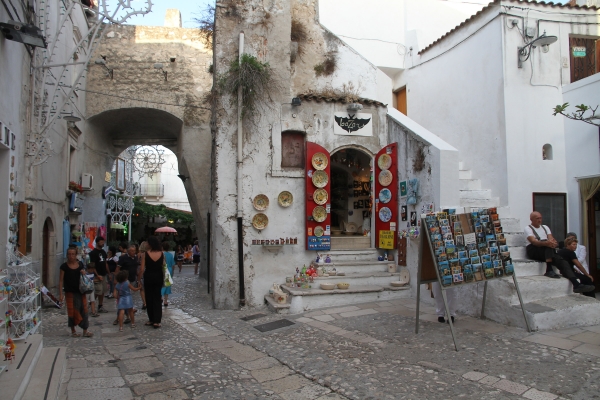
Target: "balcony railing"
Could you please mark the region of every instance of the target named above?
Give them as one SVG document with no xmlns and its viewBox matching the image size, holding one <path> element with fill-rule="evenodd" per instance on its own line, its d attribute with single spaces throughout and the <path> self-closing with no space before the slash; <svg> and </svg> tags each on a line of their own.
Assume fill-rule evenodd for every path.
<svg viewBox="0 0 600 400">
<path fill-rule="evenodd" d="M 140 196 L 151 197 L 163 197 L 164 195 L 164 185 L 162 184 L 140 184 L 139 187 L 139 194 Z"/>
</svg>

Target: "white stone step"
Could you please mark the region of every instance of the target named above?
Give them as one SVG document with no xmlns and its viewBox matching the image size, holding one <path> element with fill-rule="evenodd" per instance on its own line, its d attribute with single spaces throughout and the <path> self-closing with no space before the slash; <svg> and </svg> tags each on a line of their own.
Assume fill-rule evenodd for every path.
<svg viewBox="0 0 600 400">
<path fill-rule="evenodd" d="M 378 272 L 350 272 L 342 276 L 316 277 L 313 287 L 317 287 L 322 283 L 334 283 L 336 284 L 342 282 L 350 283 L 351 286 L 366 285 L 388 286 L 390 282 L 399 280 L 400 273 Z"/>
<path fill-rule="evenodd" d="M 531 329 L 535 331 L 540 330 L 550 330 L 566 328 L 578 326 L 588 326 L 600 324 L 600 302 L 594 298 L 585 296 L 578 294 L 573 294 L 562 297 L 556 297 L 528 303 L 524 304 L 529 323 Z M 520 320 L 523 321 L 522 313 L 520 306 L 513 306 L 513 312 L 515 320 L 520 314 Z"/>
<path fill-rule="evenodd" d="M 371 244 L 371 237 L 358 235 L 353 235 L 349 236 L 331 236 L 331 249 L 340 250 L 350 250 L 370 248 Z"/>
<path fill-rule="evenodd" d="M 401 287 L 401 288 L 386 287 L 374 285 L 360 285 L 354 286 L 350 285 L 349 289 L 343 290 L 322 290 L 318 288 L 308 289 L 304 289 L 283 287 L 283 290 L 290 294 L 290 314 L 298 314 L 307 311 L 330 307 L 371 302 L 391 300 L 401 298 L 410 298 L 410 286 Z"/>
<path fill-rule="evenodd" d="M 539 276 L 543 275 L 546 271 L 546 264 L 541 262 L 526 259 L 526 258 L 519 259 L 514 257 L 511 252 L 511 256 L 513 256 L 513 264 L 518 278 L 528 276 Z M 557 270 L 554 271 L 557 272 Z"/>
<path fill-rule="evenodd" d="M 485 200 L 490 200 L 492 196 L 491 194 L 491 190 L 489 189 L 479 189 L 475 190 L 460 190 L 459 192 L 459 196 L 462 201 L 462 199 Z"/>
<path fill-rule="evenodd" d="M 61 379 L 66 365 L 66 347 L 51 347 L 49 348 L 44 348 L 35 368 L 31 379 L 22 399 L 57 399 L 61 383 Z"/>
<path fill-rule="evenodd" d="M 1 399 L 22 399 L 29 383 L 36 365 L 43 349 L 43 338 L 41 334 L 29 335 L 25 340 L 20 340 L 15 342 L 17 348 L 15 353 L 16 359 L 11 362 L 7 361 L 0 362 L 0 365 L 4 365 L 7 367 L 0 375 Z"/>
<path fill-rule="evenodd" d="M 494 197 L 489 199 L 483 200 L 485 199 L 478 199 L 460 198 L 460 207 L 474 207 L 485 208 L 496 207 L 499 203 L 499 197 Z"/>
<path fill-rule="evenodd" d="M 377 257 L 384 252 L 380 252 L 377 248 L 365 248 L 367 249 L 345 250 L 332 250 L 328 252 L 318 252 L 323 256 L 329 254 L 333 262 L 356 261 L 370 261 L 377 260 Z"/>
<path fill-rule="evenodd" d="M 462 190 L 476 190 L 481 189 L 481 180 L 477 179 L 459 179 L 459 189 Z"/>
<path fill-rule="evenodd" d="M 499 216 L 500 219 L 507 218 L 511 218 L 510 206 L 501 206 L 497 207 L 497 212 Z"/>
<path fill-rule="evenodd" d="M 264 298 L 265 299 L 265 303 L 270 311 L 277 314 L 283 314 L 281 315 L 289 314 L 290 304 L 289 302 L 283 303 L 279 303 L 269 295 L 265 295 Z"/>
<path fill-rule="evenodd" d="M 395 261 L 379 261 L 375 260 L 365 261 L 344 261 L 336 262 L 328 264 L 312 264 L 316 267 L 318 266 L 319 268 L 323 266 L 327 269 L 336 268 L 336 272 L 343 272 L 348 274 L 353 273 L 364 273 L 387 272 L 389 271 L 388 265 L 390 264 L 394 265 Z"/>
<path fill-rule="evenodd" d="M 509 251 L 513 260 L 517 259 L 520 260 L 526 260 L 527 258 L 525 247 L 526 246 L 509 246 Z"/>
<path fill-rule="evenodd" d="M 506 239 L 506 242 L 508 246 L 523 246 L 523 248 L 526 244 L 526 238 L 524 232 L 519 232 L 517 233 L 505 233 L 504 235 Z"/>
<path fill-rule="evenodd" d="M 515 218 L 500 218 L 500 220 L 503 230 L 503 232 L 508 233 L 523 233 L 524 231 L 524 226 L 521 226 L 520 221 L 519 219 Z"/>
<path fill-rule="evenodd" d="M 460 170 L 459 168 L 459 179 L 472 179 L 472 171 L 470 170 Z"/>
<path fill-rule="evenodd" d="M 462 170 L 466 169 L 464 167 L 464 163 L 463 161 L 459 161 L 459 170 Z"/>
</svg>

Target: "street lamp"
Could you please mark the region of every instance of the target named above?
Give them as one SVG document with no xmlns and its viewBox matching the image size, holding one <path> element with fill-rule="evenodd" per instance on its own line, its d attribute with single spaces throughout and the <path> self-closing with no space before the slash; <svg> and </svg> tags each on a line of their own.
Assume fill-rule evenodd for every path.
<svg viewBox="0 0 600 400">
<path fill-rule="evenodd" d="M 522 47 L 518 47 L 518 68 L 522 68 L 522 63 L 528 60 L 531 54 L 531 49 L 537 46 L 541 46 L 544 48 L 558 40 L 557 36 L 547 36 L 545 30 L 544 33 L 533 41 Z"/>
</svg>

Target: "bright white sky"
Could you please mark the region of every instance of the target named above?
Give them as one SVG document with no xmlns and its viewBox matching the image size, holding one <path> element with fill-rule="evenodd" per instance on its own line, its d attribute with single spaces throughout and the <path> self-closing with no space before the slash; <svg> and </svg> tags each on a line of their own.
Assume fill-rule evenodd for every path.
<svg viewBox="0 0 600 400">
<path fill-rule="evenodd" d="M 175 8 L 180 10 L 182 17 L 182 26 L 188 28 L 193 28 L 198 26 L 192 19 L 200 17 L 201 12 L 203 11 L 207 4 L 214 4 L 216 0 L 152 0 L 152 12 L 143 16 L 133 16 L 124 23 L 130 25 L 163 26 L 166 10 L 171 8 Z M 146 8 L 147 0 L 130 0 L 131 6 L 136 9 Z M 107 0 L 107 4 L 116 4 L 116 0 Z"/>
</svg>

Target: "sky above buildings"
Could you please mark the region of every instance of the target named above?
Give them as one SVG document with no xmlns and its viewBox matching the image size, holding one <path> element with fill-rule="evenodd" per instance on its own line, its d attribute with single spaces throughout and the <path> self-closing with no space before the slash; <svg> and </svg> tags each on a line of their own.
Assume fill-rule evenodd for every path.
<svg viewBox="0 0 600 400">
<path fill-rule="evenodd" d="M 126 24 L 133 25 L 158 26 L 163 26 L 166 9 L 175 8 L 180 10 L 182 17 L 182 26 L 188 28 L 193 28 L 197 26 L 193 19 L 199 17 L 201 13 L 205 8 L 207 4 L 214 4 L 216 0 L 152 0 L 152 12 L 143 16 L 133 16 L 126 21 Z M 131 0 L 131 6 L 137 9 L 145 7 L 147 0 Z"/>
</svg>

